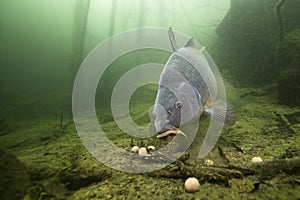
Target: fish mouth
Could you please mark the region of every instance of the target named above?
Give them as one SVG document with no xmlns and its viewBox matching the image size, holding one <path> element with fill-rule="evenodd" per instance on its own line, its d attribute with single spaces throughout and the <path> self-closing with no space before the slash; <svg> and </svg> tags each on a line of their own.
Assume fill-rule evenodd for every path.
<svg viewBox="0 0 300 200">
<path fill-rule="evenodd" d="M 158 133 L 157 138 L 161 138 L 165 137 L 169 135 L 180 135 L 180 134 L 186 137 L 187 137 L 186 134 L 179 129 L 175 127 L 171 126 L 173 127 L 169 127 L 165 129 L 164 129 Z"/>
</svg>

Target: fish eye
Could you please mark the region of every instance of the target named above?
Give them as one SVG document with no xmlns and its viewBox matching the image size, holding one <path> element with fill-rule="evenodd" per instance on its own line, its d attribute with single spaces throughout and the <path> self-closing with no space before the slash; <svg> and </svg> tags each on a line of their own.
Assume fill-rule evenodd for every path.
<svg viewBox="0 0 300 200">
<path fill-rule="evenodd" d="M 181 110 L 182 106 L 182 103 L 178 102 L 176 102 L 175 107 L 177 110 Z"/>
<path fill-rule="evenodd" d="M 172 110 L 168 110 L 167 112 L 169 115 L 172 114 Z"/>
</svg>

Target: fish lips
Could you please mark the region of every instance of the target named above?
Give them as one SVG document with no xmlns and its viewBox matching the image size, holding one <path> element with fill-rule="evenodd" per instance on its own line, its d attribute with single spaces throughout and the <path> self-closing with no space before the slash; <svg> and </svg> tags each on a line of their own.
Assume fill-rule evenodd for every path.
<svg viewBox="0 0 300 200">
<path fill-rule="evenodd" d="M 168 125 L 166 126 L 161 130 L 158 132 L 157 138 L 161 138 L 171 134 L 177 134 L 174 132 L 177 132 L 175 131 L 179 129 L 172 125 Z"/>
<path fill-rule="evenodd" d="M 175 126 L 169 125 L 167 126 L 157 133 L 160 134 L 161 134 L 165 132 L 170 130 L 174 130 L 177 129 Z"/>
</svg>

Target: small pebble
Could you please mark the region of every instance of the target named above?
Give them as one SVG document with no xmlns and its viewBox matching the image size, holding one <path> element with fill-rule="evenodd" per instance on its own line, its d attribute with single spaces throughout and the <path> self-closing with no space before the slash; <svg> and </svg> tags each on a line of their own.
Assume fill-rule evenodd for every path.
<svg viewBox="0 0 300 200">
<path fill-rule="evenodd" d="M 185 182 L 185 188 L 186 192 L 193 193 L 199 191 L 199 187 L 200 187 L 199 181 L 195 178 L 193 177 L 188 178 Z"/>
<path fill-rule="evenodd" d="M 131 152 L 134 153 L 138 153 L 139 151 L 139 147 L 138 146 L 134 146 L 131 148 Z"/>
<path fill-rule="evenodd" d="M 140 147 L 142 148 L 139 148 L 138 152 L 139 156 L 147 156 L 147 149 L 144 147 Z"/>
<path fill-rule="evenodd" d="M 261 164 L 263 161 L 261 157 L 253 157 L 251 160 L 252 163 L 257 164 Z"/>
<path fill-rule="evenodd" d="M 214 164 L 213 160 L 207 159 L 206 161 L 205 159 L 204 165 L 207 166 L 213 166 Z"/>
</svg>

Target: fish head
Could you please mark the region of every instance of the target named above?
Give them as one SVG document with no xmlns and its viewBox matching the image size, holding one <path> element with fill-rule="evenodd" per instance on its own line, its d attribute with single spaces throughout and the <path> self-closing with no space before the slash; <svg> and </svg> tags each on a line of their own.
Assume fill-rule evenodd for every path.
<svg viewBox="0 0 300 200">
<path fill-rule="evenodd" d="M 201 108 L 199 102 L 201 102 L 201 98 L 198 93 L 195 93 L 195 90 L 190 86 L 185 83 L 180 83 L 175 89 L 171 89 L 162 85 L 159 88 L 155 103 L 153 110 L 151 114 L 152 124 L 154 125 L 156 133 L 158 133 L 158 137 L 163 137 L 169 134 L 176 134 L 176 130 L 179 130 L 181 126 L 185 125 L 194 118 L 198 116 Z M 163 134 L 167 132 L 168 134 Z"/>
<path fill-rule="evenodd" d="M 182 103 L 177 99 L 175 95 L 171 90 L 166 87 L 163 86 L 159 88 L 159 89 L 155 104 L 153 110 L 151 114 L 152 121 L 154 125 L 156 132 L 159 134 L 172 129 L 179 128 L 181 119 L 181 113 Z"/>
</svg>

